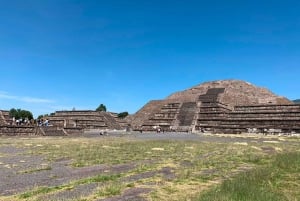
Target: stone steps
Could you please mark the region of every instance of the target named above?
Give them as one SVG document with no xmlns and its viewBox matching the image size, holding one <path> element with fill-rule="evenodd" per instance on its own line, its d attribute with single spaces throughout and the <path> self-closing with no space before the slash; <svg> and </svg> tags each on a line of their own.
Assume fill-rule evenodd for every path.
<svg viewBox="0 0 300 201">
<path fill-rule="evenodd" d="M 194 117 L 196 113 L 197 109 L 196 111 L 197 106 L 195 102 L 187 102 L 183 103 L 179 111 L 177 118 L 179 122 L 179 126 L 189 126 L 193 123 Z"/>
<path fill-rule="evenodd" d="M 118 124 L 115 118 L 110 114 L 105 112 L 101 112 L 104 117 L 106 120 L 106 124 L 109 129 L 115 129 L 120 130 L 123 128 L 119 125 L 121 124 Z"/>
<path fill-rule="evenodd" d="M 144 125 L 146 121 L 156 113 L 160 112 L 160 110 L 167 102 L 168 101 L 158 100 L 153 100 L 149 102 L 131 117 L 130 121 L 133 128 L 134 129 L 142 129 L 143 123 Z"/>
<path fill-rule="evenodd" d="M 224 133 L 234 133 L 247 132 L 252 129 L 258 129 L 257 133 L 258 132 L 263 132 L 276 129 L 283 132 L 289 131 L 290 132 L 294 131 L 295 132 L 300 130 L 300 105 L 264 105 L 246 106 L 235 106 L 233 111 L 229 111 L 223 110 L 217 105 L 213 103 L 209 103 L 213 106 L 209 107 L 209 104 L 202 104 L 199 112 L 197 121 L 196 130 L 204 129 L 215 133 L 219 132 Z"/>
<path fill-rule="evenodd" d="M 42 130 L 41 131 L 42 135 L 47 136 L 65 136 L 66 134 L 66 132 L 61 128 L 56 127 L 52 126 L 47 126 L 49 127 L 44 126 L 46 127 L 40 127 L 38 128 Z"/>
<path fill-rule="evenodd" d="M 152 131 L 156 129 L 156 127 L 160 127 L 164 129 L 165 130 L 170 130 L 170 126 L 173 125 L 180 108 L 181 104 L 176 102 L 172 102 L 171 100 L 168 101 L 160 102 L 160 106 L 158 108 L 157 104 L 155 107 L 157 107 L 148 117 L 143 123 L 141 127 L 142 130 Z"/>
</svg>

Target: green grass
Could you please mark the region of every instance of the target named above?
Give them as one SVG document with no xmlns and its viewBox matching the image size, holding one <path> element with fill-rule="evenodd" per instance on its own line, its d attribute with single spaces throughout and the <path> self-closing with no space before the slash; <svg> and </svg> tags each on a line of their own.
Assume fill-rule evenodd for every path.
<svg viewBox="0 0 300 201">
<path fill-rule="evenodd" d="M 94 183 L 101 183 L 115 181 L 122 176 L 120 174 L 116 174 L 114 175 L 99 175 L 92 177 L 90 177 L 74 181 L 67 184 L 59 185 L 61 186 L 45 187 L 39 187 L 33 190 L 20 194 L 19 198 L 21 199 L 25 199 L 29 198 L 42 194 L 46 194 L 54 191 L 66 189 L 68 190 L 74 188 L 74 186 L 85 184 Z"/>
<path fill-rule="evenodd" d="M 117 174 L 103 174 L 92 177 L 79 179 L 59 186 L 49 187 L 39 187 L 24 193 L 11 197 L 0 196 L 0 200 L 34 200 L 38 200 L 42 196 L 72 189 L 80 185 L 95 183 L 101 183 L 100 187 L 88 197 L 79 198 L 76 200 L 95 200 L 122 194 L 126 189 L 143 187 L 152 189 L 151 193 L 147 195 L 151 201 L 173 201 L 190 200 L 241 200 L 295 200 L 299 199 L 300 164 L 299 160 L 299 138 L 292 139 L 289 144 L 276 143 L 260 143 L 253 140 L 247 144 L 203 142 L 195 141 L 144 141 L 128 138 L 103 138 L 99 139 L 46 137 L 48 138 L 1 138 L 0 146 L 14 146 L 28 149 L 22 155 L 38 155 L 48 159 L 49 171 L 51 172 L 51 164 L 61 160 L 69 160 L 74 168 L 86 167 L 100 164 L 110 166 L 121 164 L 135 164 L 130 170 Z M 155 171 L 159 172 L 149 177 L 126 182 L 128 177 Z M 174 175 L 174 179 L 168 179 L 160 171 L 167 166 Z M 23 171 L 25 175 L 42 169 Z M 268 152 L 263 150 L 272 150 Z"/>
<path fill-rule="evenodd" d="M 120 195 L 122 191 L 125 187 L 125 186 L 119 183 L 113 182 L 115 183 L 109 183 L 99 189 L 98 190 L 96 194 L 98 195 L 96 196 L 103 197 L 111 197 L 116 195 Z"/>
<path fill-rule="evenodd" d="M 23 170 L 18 172 L 20 174 L 24 174 L 38 172 L 47 170 L 51 170 L 52 169 L 51 166 L 45 166 L 47 167 L 43 167 L 34 169 Z"/>
<path fill-rule="evenodd" d="M 75 184 L 79 184 L 96 183 L 112 181 L 115 181 L 122 176 L 120 175 L 122 174 L 116 174 L 112 175 L 98 175 L 94 177 L 87 178 L 76 181 Z"/>
<path fill-rule="evenodd" d="M 45 194 L 53 191 L 62 189 L 66 186 L 57 186 L 53 187 L 38 187 L 37 189 L 20 194 L 19 198 L 21 199 L 25 199 L 30 198 L 37 195 L 41 194 Z"/>
<path fill-rule="evenodd" d="M 288 153 L 277 155 L 271 163 L 264 167 L 257 168 L 248 172 L 242 173 L 232 179 L 224 181 L 220 186 L 208 191 L 195 200 L 202 201 L 251 201 L 255 200 L 274 201 L 285 201 L 292 200 L 288 198 L 292 196 L 296 200 L 300 199 L 299 189 L 300 183 L 300 152 L 295 152 L 293 153 Z"/>
</svg>

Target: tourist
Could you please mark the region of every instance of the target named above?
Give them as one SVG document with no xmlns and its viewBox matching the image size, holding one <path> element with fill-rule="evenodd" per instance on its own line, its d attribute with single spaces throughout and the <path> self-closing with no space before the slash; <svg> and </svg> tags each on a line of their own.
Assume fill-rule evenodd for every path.
<svg viewBox="0 0 300 201">
<path fill-rule="evenodd" d="M 45 126 L 48 126 L 49 124 L 49 120 L 47 118 L 44 123 Z"/>
</svg>

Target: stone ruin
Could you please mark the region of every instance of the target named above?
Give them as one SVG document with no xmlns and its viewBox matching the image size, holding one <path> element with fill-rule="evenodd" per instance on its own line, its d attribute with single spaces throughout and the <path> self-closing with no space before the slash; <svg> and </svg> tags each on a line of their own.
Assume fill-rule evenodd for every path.
<svg viewBox="0 0 300 201">
<path fill-rule="evenodd" d="M 284 97 L 278 96 L 266 89 L 255 86 L 247 82 L 236 80 L 222 80 L 220 81 L 207 82 L 183 91 L 177 92 L 172 94 L 164 100 L 153 100 L 149 102 L 136 113 L 126 118 L 126 121 L 118 118 L 116 113 L 102 112 L 98 112 L 90 110 L 68 111 L 57 111 L 48 117 L 51 126 L 45 127 L 41 127 L 34 125 L 19 126 L 13 125 L 8 111 L 0 110 L 0 135 L 62 135 L 75 134 L 88 129 L 97 129 L 101 130 L 112 129 L 118 130 L 128 128 L 129 124 L 133 130 L 140 131 L 156 131 L 159 129 L 163 131 L 196 132 L 227 133 L 300 133 L 300 104 L 296 104 Z"/>
<path fill-rule="evenodd" d="M 35 135 L 39 133 L 37 128 L 35 126 L 31 125 L 21 125 L 23 126 L 14 125 L 12 120 L 9 116 L 9 111 L 1 110 L 0 111 L 0 137 L 1 135 L 10 136 L 17 136 L 15 135 L 22 136 L 26 136 Z"/>
<path fill-rule="evenodd" d="M 131 118 L 131 124 L 134 130 L 147 131 L 154 131 L 158 128 L 164 131 L 173 131 L 223 133 L 287 133 L 300 132 L 300 105 L 295 104 L 286 98 L 278 96 L 266 89 L 255 86 L 247 82 L 236 80 L 223 80 L 219 81 L 207 82 L 183 91 L 175 93 L 163 100 L 154 100 L 149 102 L 135 114 Z"/>
<path fill-rule="evenodd" d="M 114 130 L 112 129 L 118 130 L 122 130 L 127 124 L 128 123 L 123 120 L 118 118 L 116 113 L 92 111 L 92 110 L 78 110 L 73 111 L 57 111 L 53 114 L 48 117 L 49 120 L 52 125 L 71 131 L 72 130 L 93 129 L 108 130 L 106 129 Z"/>
<path fill-rule="evenodd" d="M 32 136 L 36 135 L 49 136 L 60 136 L 76 134 L 80 133 L 84 130 L 90 129 L 107 130 L 119 130 L 124 129 L 128 126 L 127 122 L 123 120 L 118 118 L 116 113 L 104 112 L 98 112 L 90 110 L 68 111 L 57 111 L 53 114 L 47 117 L 49 121 L 50 125 L 49 126 L 25 125 L 17 125 L 13 124 L 12 120 L 9 116 L 9 111 L 0 110 L 0 135 L 11 136 Z"/>
</svg>

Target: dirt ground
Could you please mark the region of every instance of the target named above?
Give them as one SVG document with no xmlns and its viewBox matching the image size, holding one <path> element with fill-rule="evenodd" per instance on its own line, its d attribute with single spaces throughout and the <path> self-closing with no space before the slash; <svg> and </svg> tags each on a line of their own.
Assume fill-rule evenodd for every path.
<svg viewBox="0 0 300 201">
<path fill-rule="evenodd" d="M 0 150 L 0 197 L 18 194 L 35 188 L 39 186 L 58 186 L 76 180 L 98 175 L 125 173 L 137 167 L 141 163 L 146 163 L 150 161 L 144 161 L 115 165 L 99 165 L 77 168 L 71 167 L 71 161 L 67 159 L 63 159 L 51 162 L 42 156 L 26 154 L 29 148 L 23 147 L 18 147 L 10 145 L 1 145 Z M 237 136 L 221 135 L 211 135 L 183 133 L 121 133 L 109 133 L 108 136 L 101 136 L 96 132 L 90 132 L 81 135 L 88 138 L 102 138 L 119 137 L 132 138 L 144 140 L 180 140 L 212 142 L 219 142 L 224 143 L 228 142 L 245 143 L 255 141 L 261 143 L 266 141 L 275 142 L 279 141 L 278 137 L 274 136 L 255 136 L 241 135 Z M 79 185 L 67 191 L 60 191 L 50 194 L 42 195 L 38 200 L 75 200 L 81 197 L 87 196 L 101 185 L 101 183 L 88 183 Z M 132 201 L 145 200 L 141 195 L 151 192 L 151 183 L 146 188 L 134 187 L 127 190 L 120 195 L 101 200 L 107 201 L 128 200 Z M 126 178 L 127 182 L 132 182 L 141 179 L 153 177 L 157 174 L 162 174 L 168 180 L 172 180 L 174 176 L 171 168 L 167 167 L 157 171 L 150 171 L 137 174 Z M 288 141 L 282 143 L 292 143 Z"/>
<path fill-rule="evenodd" d="M 71 181 L 94 176 L 101 174 L 103 175 L 123 173 L 133 169 L 139 164 L 133 163 L 109 166 L 107 165 L 100 165 L 78 168 L 74 168 L 70 166 L 70 160 L 65 160 L 55 161 L 50 164 L 48 160 L 41 157 L 30 155 L 24 155 L 26 152 L 26 148 L 19 148 L 12 146 L 2 146 L 0 149 L 1 156 L 0 175 L 0 195 L 3 196 L 12 195 L 30 190 L 38 186 L 58 186 Z M 88 195 L 100 185 L 94 183 L 86 184 L 80 185 L 73 189 L 67 191 L 63 191 L 53 195 L 43 197 L 41 200 L 69 200 Z M 125 192 L 124 195 L 108 199 L 106 200 L 129 200 L 138 199 L 139 194 L 149 192 L 149 189 L 141 189 L 137 188 Z M 149 172 L 127 178 L 128 180 L 133 181 L 143 178 L 151 177 L 162 172 Z M 168 176 L 170 171 L 165 170 L 165 174 Z M 37 170 L 31 172 L 26 170 Z M 146 163 L 144 160 L 143 164 Z"/>
</svg>

